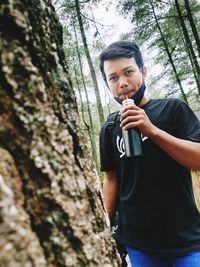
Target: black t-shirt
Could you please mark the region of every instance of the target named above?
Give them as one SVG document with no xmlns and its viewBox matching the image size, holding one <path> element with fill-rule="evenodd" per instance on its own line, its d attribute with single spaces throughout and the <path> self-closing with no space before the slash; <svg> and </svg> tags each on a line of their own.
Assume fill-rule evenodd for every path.
<svg viewBox="0 0 200 267">
<path fill-rule="evenodd" d="M 149 138 L 144 136 L 142 138 L 143 157 L 138 157 L 126 158 L 124 152 L 124 147 L 118 113 L 115 114 L 115 122 L 109 124 L 105 123 L 101 130 L 100 139 L 101 170 L 104 171 L 115 169 L 120 182 L 119 203 L 119 209 L 120 225 L 118 233 L 118 238 L 126 245 L 148 251 L 163 253 L 185 253 L 193 250 L 200 249 L 200 214 L 197 209 L 193 192 L 190 170 L 174 160 Z M 177 99 L 165 99 L 163 100 L 151 100 L 142 107 L 153 124 L 175 137 L 196 142 L 200 142 L 200 122 L 190 108 L 183 102 Z"/>
</svg>

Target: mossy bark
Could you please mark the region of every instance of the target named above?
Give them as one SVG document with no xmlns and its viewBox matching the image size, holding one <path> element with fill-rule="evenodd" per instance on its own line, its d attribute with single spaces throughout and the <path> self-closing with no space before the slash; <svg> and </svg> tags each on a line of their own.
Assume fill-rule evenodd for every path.
<svg viewBox="0 0 200 267">
<path fill-rule="evenodd" d="M 42 266 L 99 266 L 103 267 L 120 266 L 120 262 L 115 247 L 114 243 L 111 239 L 103 204 L 99 182 L 92 160 L 88 157 L 87 145 L 79 127 L 79 121 L 76 102 L 62 48 L 62 29 L 58 21 L 53 8 L 49 1 L 39 0 L 28 1 L 12 0 L 2 0 L 0 7 L 0 145 L 0 250 L 0 265 L 8 267 Z"/>
</svg>

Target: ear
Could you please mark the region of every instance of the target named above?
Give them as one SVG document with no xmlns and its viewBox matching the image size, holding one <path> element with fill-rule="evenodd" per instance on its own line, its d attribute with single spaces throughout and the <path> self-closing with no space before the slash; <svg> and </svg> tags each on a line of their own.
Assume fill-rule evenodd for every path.
<svg viewBox="0 0 200 267">
<path fill-rule="evenodd" d="M 142 72 L 143 72 L 143 74 L 144 80 L 147 76 L 147 67 L 145 65 Z"/>
</svg>

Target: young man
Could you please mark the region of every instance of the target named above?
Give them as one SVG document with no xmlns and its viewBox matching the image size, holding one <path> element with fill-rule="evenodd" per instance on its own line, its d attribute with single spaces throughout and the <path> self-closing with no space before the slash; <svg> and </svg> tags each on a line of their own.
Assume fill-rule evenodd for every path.
<svg viewBox="0 0 200 267">
<path fill-rule="evenodd" d="M 117 208 L 119 213 L 119 229 L 117 233 L 118 238 L 126 247 L 131 263 L 133 267 L 200 267 L 200 214 L 197 209 L 194 198 L 191 178 L 190 169 L 200 170 L 200 122 L 190 108 L 183 102 L 177 99 L 149 100 L 145 95 L 145 81 L 147 74 L 147 70 L 143 63 L 141 53 L 137 45 L 121 41 L 110 44 L 100 55 L 100 68 L 105 81 L 116 100 L 120 103 L 127 97 L 134 99 L 136 103 L 121 108 L 120 112 L 111 115 L 101 129 L 100 138 L 101 170 L 106 172 L 103 188 L 105 203 L 108 214 L 111 220 Z M 129 158 L 125 156 L 122 135 L 122 129 L 129 129 L 135 127 L 141 132 L 143 156 Z"/>
</svg>

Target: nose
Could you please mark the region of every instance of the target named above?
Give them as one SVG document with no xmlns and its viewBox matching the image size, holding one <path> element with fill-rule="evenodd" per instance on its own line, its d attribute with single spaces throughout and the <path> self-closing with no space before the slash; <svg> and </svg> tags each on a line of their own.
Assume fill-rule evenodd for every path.
<svg viewBox="0 0 200 267">
<path fill-rule="evenodd" d="M 123 89 L 127 87 L 128 85 L 128 84 L 125 78 L 121 78 L 119 81 L 119 87 Z"/>
</svg>

